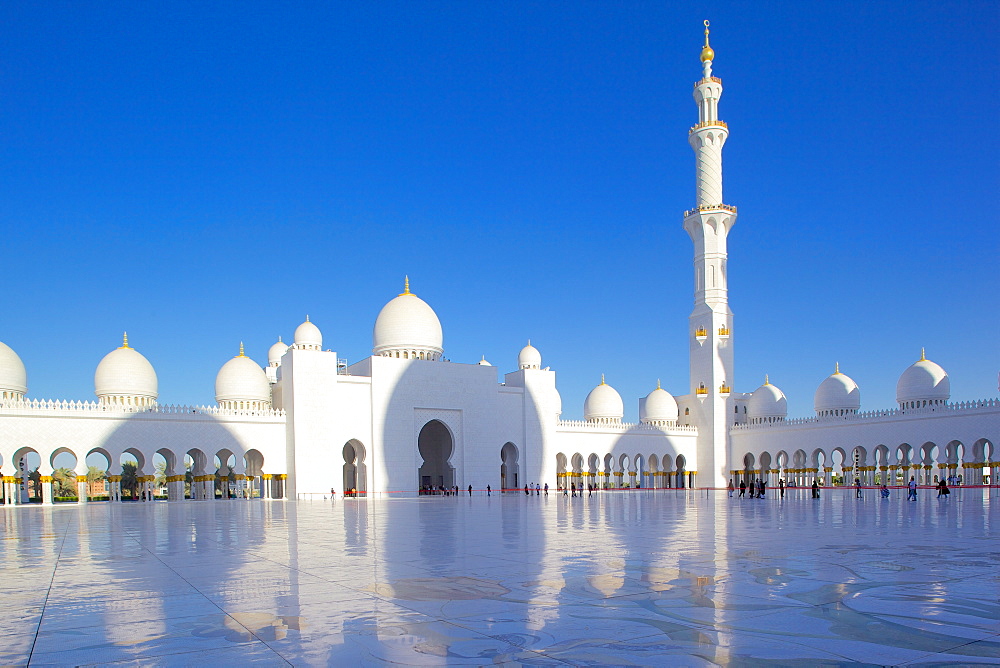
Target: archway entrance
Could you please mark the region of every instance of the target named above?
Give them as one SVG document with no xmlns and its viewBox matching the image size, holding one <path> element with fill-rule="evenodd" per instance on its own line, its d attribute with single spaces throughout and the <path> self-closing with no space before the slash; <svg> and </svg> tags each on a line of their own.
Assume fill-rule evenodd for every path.
<svg viewBox="0 0 1000 668">
<path fill-rule="evenodd" d="M 454 447 L 452 435 L 446 426 L 438 420 L 433 420 L 424 425 L 418 436 L 418 450 L 423 460 L 418 472 L 420 488 L 424 488 L 441 486 L 450 487 L 455 485 L 454 469 L 449 463 Z"/>
<path fill-rule="evenodd" d="M 512 443 L 508 442 L 501 448 L 501 489 L 515 489 L 519 487 L 518 452 L 516 446 Z"/>
<path fill-rule="evenodd" d="M 343 490 L 345 496 L 364 496 L 366 492 L 366 478 L 365 451 L 364 446 L 358 441 L 353 439 L 344 444 L 343 451 L 344 464 L 343 469 Z"/>
</svg>

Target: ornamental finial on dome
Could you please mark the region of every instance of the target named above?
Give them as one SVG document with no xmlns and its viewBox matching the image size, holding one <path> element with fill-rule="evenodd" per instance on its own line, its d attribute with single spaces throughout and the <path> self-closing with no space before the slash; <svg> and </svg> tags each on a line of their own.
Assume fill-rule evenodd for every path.
<svg viewBox="0 0 1000 668">
<path fill-rule="evenodd" d="M 305 322 L 310 322 L 310 317 L 307 313 L 305 317 Z"/>
<path fill-rule="evenodd" d="M 705 38 L 705 43 L 701 53 L 701 62 L 711 62 L 714 58 L 714 52 L 709 43 L 709 27 L 710 23 L 708 20 L 704 20 L 705 32 L 704 30 Z"/>
<path fill-rule="evenodd" d="M 119 348 L 129 348 L 128 340 L 127 336 L 127 332 L 123 332 L 123 343 L 121 347 Z"/>
<path fill-rule="evenodd" d="M 409 279 L 407 274 L 404 278 L 404 291 L 398 296 L 409 295 L 413 295 L 410 290 L 409 283 Z"/>
<path fill-rule="evenodd" d="M 767 374 L 765 374 L 765 381 L 764 385 L 770 385 L 769 380 L 769 375 Z"/>
<path fill-rule="evenodd" d="M 244 350 L 244 344 L 241 340 L 239 348 L 239 355 L 236 357 L 245 357 Z"/>
<path fill-rule="evenodd" d="M 841 373 L 839 370 L 839 361 L 835 363 L 835 371 L 834 375 L 840 375 Z"/>
<path fill-rule="evenodd" d="M 601 385 L 606 385 L 605 380 L 605 376 L 602 372 L 601 377 Z"/>
<path fill-rule="evenodd" d="M 657 380 L 657 388 L 655 389 L 662 389 L 661 387 L 661 383 L 659 377 Z"/>
<path fill-rule="evenodd" d="M 921 349 L 921 357 L 919 361 L 927 361 L 926 358 L 925 353 L 925 349 L 923 346 Z"/>
</svg>

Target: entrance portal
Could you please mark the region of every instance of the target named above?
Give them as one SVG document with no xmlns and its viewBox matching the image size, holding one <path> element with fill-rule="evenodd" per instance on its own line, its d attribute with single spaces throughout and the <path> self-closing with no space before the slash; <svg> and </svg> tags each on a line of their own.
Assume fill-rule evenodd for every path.
<svg viewBox="0 0 1000 668">
<path fill-rule="evenodd" d="M 421 488 L 442 486 L 451 487 L 455 485 L 454 468 L 450 465 L 449 461 L 454 449 L 453 438 L 448 428 L 441 422 L 437 420 L 430 420 L 421 430 L 418 436 L 418 450 L 423 460 L 419 470 L 419 483 Z"/>
<path fill-rule="evenodd" d="M 501 489 L 515 489 L 519 488 L 518 453 L 516 446 L 512 443 L 508 442 L 501 448 Z"/>
</svg>

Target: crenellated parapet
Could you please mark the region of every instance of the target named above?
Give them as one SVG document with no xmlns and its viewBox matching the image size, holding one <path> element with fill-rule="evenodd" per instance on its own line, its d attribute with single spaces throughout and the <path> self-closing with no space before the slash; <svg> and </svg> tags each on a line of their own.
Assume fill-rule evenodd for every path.
<svg viewBox="0 0 1000 668">
<path fill-rule="evenodd" d="M 696 426 L 655 424 L 647 423 L 609 422 L 600 422 L 581 420 L 561 420 L 556 424 L 557 430 L 572 431 L 605 432 L 644 432 L 664 434 L 679 434 L 690 435 L 697 434 L 698 430 Z"/>
<path fill-rule="evenodd" d="M 837 416 L 828 416 L 786 419 L 781 421 L 740 424 L 732 425 L 731 431 L 736 432 L 797 427 L 805 425 L 820 425 L 847 422 L 851 423 L 864 422 L 868 423 L 922 418 L 932 415 L 981 412 L 986 413 L 1000 412 L 1000 398 L 987 399 L 950 403 L 910 409 L 887 409 L 858 412 Z"/>
<path fill-rule="evenodd" d="M 33 399 L 24 399 L 16 401 L 0 401 L 0 414 L 54 414 L 129 415 L 191 415 L 281 418 L 285 416 L 285 411 L 269 408 L 245 409 L 236 409 L 217 406 L 198 406 L 158 404 L 150 406 L 140 406 L 120 404 L 106 404 L 97 402 Z"/>
</svg>

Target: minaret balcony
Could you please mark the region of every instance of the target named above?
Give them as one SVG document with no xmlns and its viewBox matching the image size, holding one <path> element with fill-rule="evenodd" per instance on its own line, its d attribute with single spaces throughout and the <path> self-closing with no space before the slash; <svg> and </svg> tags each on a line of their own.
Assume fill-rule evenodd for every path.
<svg viewBox="0 0 1000 668">
<path fill-rule="evenodd" d="M 690 127 L 689 134 L 693 133 L 703 128 L 710 127 L 720 127 L 724 128 L 728 130 L 728 126 L 726 122 L 719 120 L 714 120 L 710 121 L 706 121 L 700 122 L 694 126 Z"/>
<path fill-rule="evenodd" d="M 701 386 L 695 389 L 695 393 L 697 397 L 702 398 L 707 397 L 708 393 L 708 388 L 704 387 L 705 386 Z"/>
<path fill-rule="evenodd" d="M 731 388 L 723 382 L 719 389 L 719 394 L 723 396 L 728 396 L 731 392 Z"/>
<path fill-rule="evenodd" d="M 684 216 L 685 218 L 693 214 L 706 211 L 726 211 L 737 214 L 737 206 L 721 204 L 706 206 L 698 206 L 684 212 Z"/>
<path fill-rule="evenodd" d="M 695 338 L 699 343 L 703 343 L 708 338 L 707 329 L 702 327 L 697 329 L 695 333 Z"/>
<path fill-rule="evenodd" d="M 722 84 L 721 78 L 714 76 L 709 76 L 702 79 L 694 83 L 694 88 L 695 88 L 706 83 L 712 82 Z"/>
<path fill-rule="evenodd" d="M 730 329 L 725 326 L 718 328 L 718 335 L 720 339 L 728 339 L 730 335 Z"/>
</svg>

